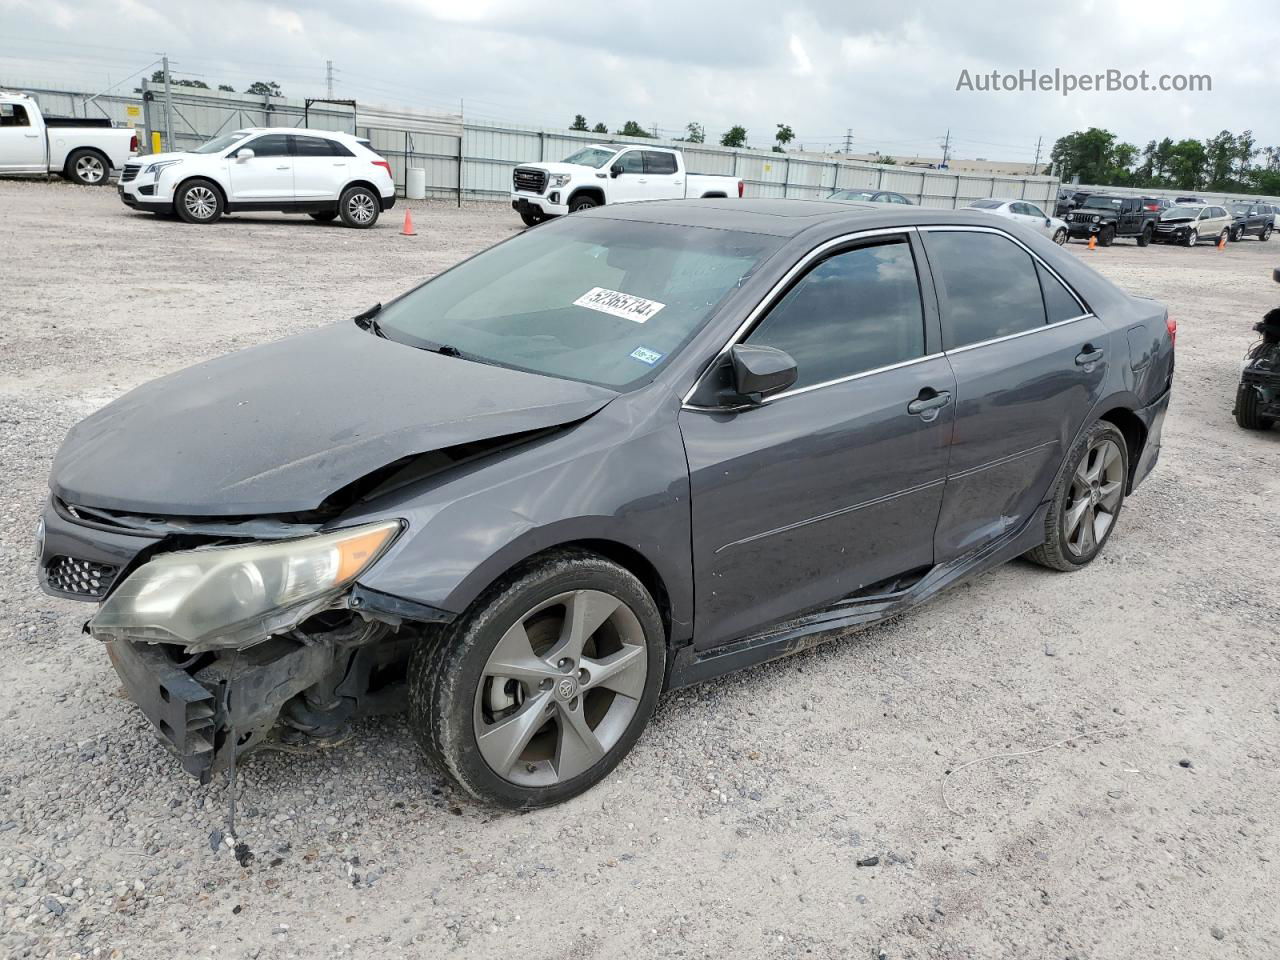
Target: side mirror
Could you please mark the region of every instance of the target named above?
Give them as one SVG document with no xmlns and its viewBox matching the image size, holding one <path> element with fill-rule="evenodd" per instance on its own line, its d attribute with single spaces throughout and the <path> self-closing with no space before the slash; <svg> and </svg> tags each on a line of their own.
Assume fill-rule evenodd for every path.
<svg viewBox="0 0 1280 960">
<path fill-rule="evenodd" d="M 765 398 L 786 389 L 796 382 L 798 371 L 796 361 L 784 351 L 773 347 L 736 344 L 730 349 L 729 356 L 732 373 L 732 387 L 738 397 L 745 398 L 754 403 L 760 403 Z"/>
<path fill-rule="evenodd" d="M 255 153 L 251 148 L 245 147 L 236 152 L 236 158 L 241 161 L 251 159 L 255 157 Z"/>
<path fill-rule="evenodd" d="M 1044 223 L 1045 227 L 1051 226 L 1051 219 L 1047 217 L 1046 216 Z"/>
<path fill-rule="evenodd" d="M 624 171 L 621 163 L 617 162 L 610 167 L 610 171 L 611 177 L 616 178 Z"/>
</svg>

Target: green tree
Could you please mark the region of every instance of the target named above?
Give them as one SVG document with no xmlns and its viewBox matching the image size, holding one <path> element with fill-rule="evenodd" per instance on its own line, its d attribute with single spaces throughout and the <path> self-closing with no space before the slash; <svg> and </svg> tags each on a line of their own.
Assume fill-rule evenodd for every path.
<svg viewBox="0 0 1280 960">
<path fill-rule="evenodd" d="M 1107 130 L 1092 127 L 1085 131 L 1077 131 L 1058 139 L 1055 143 L 1050 155 L 1051 161 L 1061 181 L 1070 181 L 1078 177 L 1081 182 L 1091 184 L 1103 184 L 1109 182 L 1114 166 L 1115 134 Z"/>
<path fill-rule="evenodd" d="M 262 96 L 268 96 L 279 97 L 283 96 L 282 90 L 276 82 L 272 81 L 256 81 L 249 86 L 244 93 Z"/>
<path fill-rule="evenodd" d="M 794 139 L 794 134 L 792 128 L 788 125 L 779 123 L 777 126 L 775 137 L 777 152 L 781 152 L 785 150 L 786 146 Z"/>
<path fill-rule="evenodd" d="M 1205 173 L 1207 156 L 1204 143 L 1198 140 L 1186 138 L 1170 146 L 1168 171 L 1173 186 L 1181 190 L 1196 190 L 1202 188 L 1205 182 Z"/>
<path fill-rule="evenodd" d="M 878 150 L 873 158 L 872 162 L 884 165 L 896 165 L 896 161 L 894 157 L 882 154 Z"/>
<path fill-rule="evenodd" d="M 1230 190 L 1233 184 L 1231 177 L 1233 163 L 1237 155 L 1237 138 L 1227 130 L 1222 130 L 1215 136 L 1204 140 L 1206 188 L 1213 190 Z"/>
<path fill-rule="evenodd" d="M 745 147 L 747 140 L 747 129 L 740 125 L 734 125 L 722 135 L 719 145 L 729 147 Z"/>
<path fill-rule="evenodd" d="M 228 84 L 219 84 L 217 90 L 225 92 L 235 92 L 234 87 Z"/>
<path fill-rule="evenodd" d="M 599 122 L 592 127 L 592 132 L 603 134 L 608 134 L 608 128 L 604 123 Z"/>
<path fill-rule="evenodd" d="M 585 116 L 581 114 L 576 114 L 572 123 L 569 129 L 575 131 L 588 131 L 589 129 Z"/>
<path fill-rule="evenodd" d="M 1236 146 L 1237 178 L 1242 181 L 1247 179 L 1251 169 L 1253 157 L 1260 152 L 1252 131 L 1247 129 L 1236 137 Z"/>
<path fill-rule="evenodd" d="M 614 133 L 626 136 L 646 138 L 652 138 L 653 135 L 642 127 L 635 120 L 627 120 L 622 127 Z"/>
<path fill-rule="evenodd" d="M 694 122 L 690 122 L 686 127 L 686 136 L 681 138 L 684 142 L 697 143 L 705 143 L 705 129 L 701 124 Z"/>
</svg>

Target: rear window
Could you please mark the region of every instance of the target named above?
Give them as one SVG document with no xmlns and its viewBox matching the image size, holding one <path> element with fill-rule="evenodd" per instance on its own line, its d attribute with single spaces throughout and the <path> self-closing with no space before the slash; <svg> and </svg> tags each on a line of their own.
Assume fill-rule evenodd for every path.
<svg viewBox="0 0 1280 960">
<path fill-rule="evenodd" d="M 1003 206 L 1003 202 L 998 200 L 977 200 L 970 203 L 968 207 L 979 209 L 998 209 Z"/>
<path fill-rule="evenodd" d="M 0 104 L 0 127 L 22 127 L 29 126 L 29 119 L 25 107 L 19 104 Z"/>
</svg>

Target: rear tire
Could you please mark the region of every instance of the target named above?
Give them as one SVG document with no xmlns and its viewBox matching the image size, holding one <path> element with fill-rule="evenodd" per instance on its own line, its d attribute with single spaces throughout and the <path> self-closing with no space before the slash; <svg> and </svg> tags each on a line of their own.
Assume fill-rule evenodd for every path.
<svg viewBox="0 0 1280 960">
<path fill-rule="evenodd" d="M 1276 422 L 1275 418 L 1259 415 L 1258 408 L 1260 400 L 1257 390 L 1244 384 L 1240 384 L 1237 390 L 1235 406 L 1233 413 L 1238 426 L 1244 429 L 1253 430 L 1269 430 Z"/>
<path fill-rule="evenodd" d="M 339 216 L 336 210 L 323 211 L 313 212 L 309 214 L 312 219 L 321 222 L 331 222 Z"/>
<path fill-rule="evenodd" d="M 201 179 L 193 179 L 182 184 L 175 193 L 174 202 L 174 210 L 183 221 L 193 224 L 212 224 L 221 217 L 224 207 L 222 196 L 218 188 L 212 181 Z"/>
<path fill-rule="evenodd" d="M 1110 421 L 1098 420 L 1077 441 L 1070 452 L 1056 486 L 1045 520 L 1045 541 L 1025 555 L 1027 559 L 1044 566 L 1061 571 L 1073 571 L 1087 565 L 1100 553 L 1116 526 L 1125 498 L 1130 454 L 1123 433 Z"/>
<path fill-rule="evenodd" d="M 491 586 L 434 640 L 419 645 L 411 657 L 408 673 L 410 726 L 428 760 L 476 799 L 511 809 L 528 809 L 559 803 L 583 792 L 605 777 L 637 742 L 656 705 L 664 679 L 666 638 L 654 600 L 634 575 L 603 557 L 580 549 L 558 550 L 516 568 Z"/>
<path fill-rule="evenodd" d="M 358 229 L 366 229 L 375 225 L 379 217 L 382 199 L 366 186 L 354 185 L 343 192 L 338 205 L 338 214 L 346 226 Z"/>
<path fill-rule="evenodd" d="M 67 159 L 64 169 L 64 176 L 75 183 L 87 186 L 101 186 L 107 184 L 111 168 L 108 160 L 96 150 L 84 148 L 73 151 Z"/>
</svg>

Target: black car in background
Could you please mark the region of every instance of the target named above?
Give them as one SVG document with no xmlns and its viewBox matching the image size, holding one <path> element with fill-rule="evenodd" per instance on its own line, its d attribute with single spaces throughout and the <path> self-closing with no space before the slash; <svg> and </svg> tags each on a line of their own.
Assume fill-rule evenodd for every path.
<svg viewBox="0 0 1280 960">
<path fill-rule="evenodd" d="M 812 200 L 665 200 L 593 209 L 521 233 L 357 317 L 200 364 L 137 388 L 73 427 L 55 458 L 38 538 L 40 586 L 53 595 L 90 603 L 88 632 L 104 644 L 128 693 L 188 771 L 203 779 L 273 738 L 333 737 L 355 716 L 403 708 L 428 760 L 477 798 L 518 809 L 565 801 L 602 779 L 637 742 L 663 690 L 699 682 L 901 614 L 964 579 L 1021 555 L 1057 571 L 1081 570 L 1098 556 L 1115 530 L 1124 502 L 1155 466 L 1173 378 L 1174 328 L 1162 303 L 1128 295 L 1042 235 L 983 212 Z"/>
<path fill-rule="evenodd" d="M 1059 190 L 1058 196 L 1055 206 L 1055 216 L 1065 219 L 1066 213 L 1080 206 L 1091 194 L 1087 191 L 1081 191 L 1068 188 Z"/>
<path fill-rule="evenodd" d="M 1154 198 L 1132 197 L 1108 194 L 1092 194 L 1085 199 L 1081 206 L 1066 215 L 1070 239 L 1084 239 L 1095 236 L 1099 245 L 1107 247 L 1117 238 L 1134 238 L 1139 246 L 1147 246 L 1151 241 L 1160 212 Z"/>
<path fill-rule="evenodd" d="M 1245 202 L 1237 201 L 1226 204 L 1227 208 L 1233 219 L 1230 235 L 1231 241 L 1238 241 L 1247 236 L 1255 236 L 1261 241 L 1267 241 L 1274 229 L 1274 210 L 1271 205 L 1259 202 Z"/>
</svg>

